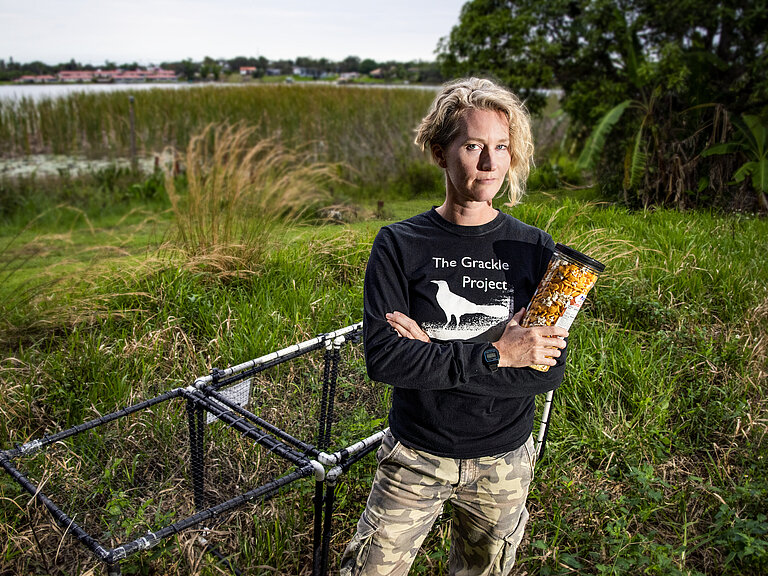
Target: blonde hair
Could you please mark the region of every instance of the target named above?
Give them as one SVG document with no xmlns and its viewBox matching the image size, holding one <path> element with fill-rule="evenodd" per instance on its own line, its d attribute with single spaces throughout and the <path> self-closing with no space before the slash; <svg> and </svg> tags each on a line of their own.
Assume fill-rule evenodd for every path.
<svg viewBox="0 0 768 576">
<path fill-rule="evenodd" d="M 510 151 L 511 159 L 507 181 L 510 206 L 517 204 L 523 196 L 533 157 L 534 146 L 531 131 L 529 114 L 521 100 L 509 90 L 489 80 L 472 77 L 453 81 L 444 85 L 417 129 L 415 143 L 424 151 L 429 149 L 434 159 L 434 147 L 447 148 L 461 128 L 459 122 L 466 110 L 473 109 L 498 111 L 504 114 L 509 122 Z"/>
</svg>

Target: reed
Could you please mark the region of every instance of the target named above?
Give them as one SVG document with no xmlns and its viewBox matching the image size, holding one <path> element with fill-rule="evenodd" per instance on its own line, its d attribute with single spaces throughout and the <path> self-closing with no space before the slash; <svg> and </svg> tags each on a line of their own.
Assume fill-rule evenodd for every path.
<svg viewBox="0 0 768 576">
<path fill-rule="evenodd" d="M 158 155 L 169 145 L 184 150 L 194 137 L 212 123 L 247 124 L 259 137 L 275 139 L 288 148 L 310 146 L 306 152 L 312 160 L 337 163 L 351 167 L 345 177 L 360 186 L 379 190 L 403 177 L 412 162 L 427 162 L 412 142 L 412 133 L 433 98 L 433 91 L 424 89 L 370 88 L 326 85 L 254 85 L 250 86 L 212 86 L 138 91 L 134 94 L 137 142 L 140 153 L 147 157 Z M 93 93 L 77 92 L 65 98 L 34 100 L 0 101 L 0 156 L 47 152 L 109 158 L 128 157 L 130 153 L 129 93 Z"/>
<path fill-rule="evenodd" d="M 193 136 L 180 159 L 185 169 L 183 176 L 176 174 L 177 160 L 166 169 L 166 188 L 174 217 L 174 226 L 165 250 L 181 250 L 188 266 L 214 269 L 221 274 L 255 273 L 270 250 L 280 226 L 295 221 L 326 197 L 329 186 L 337 179 L 337 167 L 328 163 L 311 161 L 307 154 L 289 150 L 274 138 L 255 140 L 255 129 L 244 125 L 208 125 L 200 134 Z"/>
</svg>

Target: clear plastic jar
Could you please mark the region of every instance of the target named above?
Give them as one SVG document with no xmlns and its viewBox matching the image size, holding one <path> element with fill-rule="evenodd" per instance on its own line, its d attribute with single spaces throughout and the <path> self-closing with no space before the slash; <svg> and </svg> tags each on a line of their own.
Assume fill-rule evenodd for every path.
<svg viewBox="0 0 768 576">
<path fill-rule="evenodd" d="M 522 327 L 541 326 L 556 326 L 569 329 L 586 298 L 588 293 L 595 284 L 600 273 L 605 269 L 605 265 L 563 244 L 558 243 L 548 265 L 547 271 L 541 280 L 521 322 Z M 548 371 L 549 365 L 531 365 L 532 368 L 542 371 Z"/>
</svg>

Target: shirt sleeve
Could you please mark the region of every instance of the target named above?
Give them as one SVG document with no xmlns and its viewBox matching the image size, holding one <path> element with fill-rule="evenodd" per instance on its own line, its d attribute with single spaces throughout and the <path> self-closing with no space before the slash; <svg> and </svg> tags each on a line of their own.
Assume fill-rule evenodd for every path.
<svg viewBox="0 0 768 576">
<path fill-rule="evenodd" d="M 472 341 L 426 342 L 400 337 L 386 321 L 386 314 L 397 310 L 410 316 L 408 277 L 402 265 L 403 259 L 389 229 L 383 228 L 374 241 L 364 280 L 364 301 L 363 332 L 367 372 L 370 378 L 397 387 L 426 390 L 457 389 L 486 396 L 509 397 L 523 397 L 552 390 L 560 384 L 564 371 L 565 353 L 558 360 L 558 365 L 544 373 L 530 368 L 503 368 L 493 371 L 483 363 L 482 353 L 489 343 Z"/>
</svg>

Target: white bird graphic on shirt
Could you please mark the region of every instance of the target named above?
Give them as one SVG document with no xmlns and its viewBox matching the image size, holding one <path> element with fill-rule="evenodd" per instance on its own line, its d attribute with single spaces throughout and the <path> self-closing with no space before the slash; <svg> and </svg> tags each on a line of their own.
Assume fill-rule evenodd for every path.
<svg viewBox="0 0 768 576">
<path fill-rule="evenodd" d="M 476 304 L 463 297 L 451 292 L 446 281 L 442 280 L 433 280 L 432 282 L 438 286 L 436 297 L 436 301 L 445 314 L 447 320 L 446 327 L 450 324 L 452 319 L 455 318 L 457 327 L 460 324 L 462 315 L 473 314 L 481 314 L 495 318 L 506 318 L 509 313 L 508 307 L 503 305 L 484 305 Z"/>
</svg>

